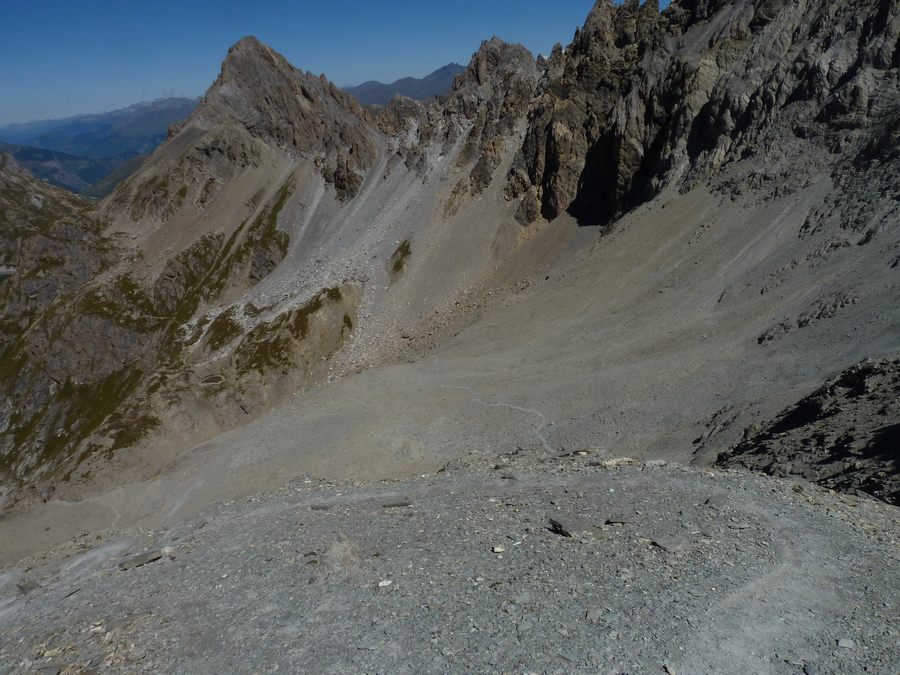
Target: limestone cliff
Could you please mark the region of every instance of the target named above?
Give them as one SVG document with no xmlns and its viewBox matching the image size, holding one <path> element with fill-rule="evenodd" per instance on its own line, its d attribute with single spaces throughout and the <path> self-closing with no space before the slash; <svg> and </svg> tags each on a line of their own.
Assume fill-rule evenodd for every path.
<svg viewBox="0 0 900 675">
<path fill-rule="evenodd" d="M 656 3 L 631 0 L 618 8 L 608 0 L 599 0 L 571 45 L 555 53 L 530 119 L 528 134 L 510 178 L 511 193 L 522 198 L 521 219 L 532 222 L 539 214 L 549 219 L 568 209 L 587 223 L 606 223 L 670 185 L 686 185 L 733 167 L 732 188 L 741 190 L 779 182 L 781 191 L 803 183 L 808 175 L 828 165 L 853 163 L 872 133 L 897 121 L 898 32 L 900 28 L 897 3 L 890 0 L 803 2 L 772 0 L 742 0 L 738 2 L 676 1 L 661 14 Z M 801 170 L 790 161 L 800 149 L 814 160 Z"/>
</svg>

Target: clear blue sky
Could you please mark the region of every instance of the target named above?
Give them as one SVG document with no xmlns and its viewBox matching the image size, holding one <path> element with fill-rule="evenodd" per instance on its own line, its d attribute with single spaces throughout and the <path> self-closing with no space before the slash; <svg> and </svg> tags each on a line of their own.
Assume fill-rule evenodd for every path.
<svg viewBox="0 0 900 675">
<path fill-rule="evenodd" d="M 245 35 L 254 35 L 283 54 L 298 68 L 324 74 L 342 87 L 370 79 L 390 81 L 406 75 L 421 76 L 452 61 L 465 64 L 483 39 L 496 35 L 508 41 L 521 43 L 536 53 L 547 53 L 557 40 L 566 45 L 593 5 L 593 0 L 379 0 L 156 0 L 0 0 L 0 124 L 111 110 L 141 101 L 172 95 L 199 96 L 215 78 L 228 47 Z"/>
</svg>

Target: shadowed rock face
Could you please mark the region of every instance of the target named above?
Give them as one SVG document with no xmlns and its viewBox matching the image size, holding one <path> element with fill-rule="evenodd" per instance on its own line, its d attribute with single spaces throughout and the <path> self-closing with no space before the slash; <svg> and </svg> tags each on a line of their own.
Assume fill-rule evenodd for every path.
<svg viewBox="0 0 900 675">
<path fill-rule="evenodd" d="M 886 116 L 895 116 L 898 23 L 897 3 L 881 0 L 850 4 L 836 0 L 799 5 L 778 0 L 727 2 L 675 2 L 660 15 L 656 3 L 630 1 L 617 8 L 608 0 L 600 0 L 568 49 L 555 51 L 530 121 L 528 134 L 510 178 L 512 194 L 523 197 L 522 220 L 533 220 L 539 212 L 549 219 L 568 209 L 586 223 L 605 223 L 673 183 L 687 184 L 714 175 L 722 167 L 753 155 L 765 155 L 774 168 L 783 163 L 784 145 L 792 135 L 812 140 L 825 151 L 852 153 L 863 136 Z"/>
<path fill-rule="evenodd" d="M 830 488 L 848 492 L 861 491 L 900 506 L 900 367 L 899 360 L 865 361 L 843 372 L 760 428 L 747 428 L 744 441 L 718 457 L 717 464 L 724 466 L 741 466 L 779 476 L 799 476 Z"/>
</svg>

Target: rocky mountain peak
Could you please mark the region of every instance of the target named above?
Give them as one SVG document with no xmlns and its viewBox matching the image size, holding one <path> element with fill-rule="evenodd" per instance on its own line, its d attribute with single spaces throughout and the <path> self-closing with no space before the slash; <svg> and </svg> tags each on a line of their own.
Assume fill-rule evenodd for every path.
<svg viewBox="0 0 900 675">
<path fill-rule="evenodd" d="M 531 52 L 521 45 L 508 43 L 496 37 L 483 42 L 470 61 L 465 71 L 457 76 L 451 93 L 440 105 L 439 115 L 443 118 L 447 146 L 457 138 L 456 131 L 461 128 L 467 130 L 465 142 L 457 159 L 457 165 L 469 171 L 454 187 L 446 209 L 448 214 L 454 213 L 467 196 L 481 194 L 492 181 L 500 160 L 501 148 L 526 118 L 540 78 L 541 68 Z"/>
<path fill-rule="evenodd" d="M 273 75 L 277 73 L 289 78 L 301 74 L 286 59 L 253 36 L 246 36 L 230 47 L 222 63 L 219 76 L 212 86 L 210 91 L 230 85 L 251 88 L 257 85 L 271 84 Z"/>
<path fill-rule="evenodd" d="M 470 171 L 454 188 L 447 211 L 452 212 L 465 194 L 479 194 L 491 181 L 499 160 L 499 148 L 526 117 L 541 75 L 542 67 L 525 46 L 508 43 L 495 36 L 481 44 L 463 72 L 456 76 L 450 93 L 433 102 L 426 109 L 417 109 L 401 101 L 392 104 L 392 110 L 382 115 L 382 126 L 386 129 L 407 128 L 409 119 L 416 119 L 415 143 L 406 143 L 401 152 L 409 165 L 415 165 L 421 174 L 425 172 L 421 149 L 427 142 L 436 141 L 442 144 L 444 152 L 449 152 L 461 135 L 465 134 L 465 142 L 457 158 L 457 166 Z"/>
<path fill-rule="evenodd" d="M 243 59 L 262 58 L 267 58 L 273 61 L 281 57 L 261 42 L 256 36 L 249 35 L 240 39 L 229 48 L 223 63 L 223 69 Z"/>
<path fill-rule="evenodd" d="M 352 196 L 360 180 L 360 174 L 371 165 L 375 153 L 372 138 L 374 123 L 370 115 L 352 96 L 345 93 L 324 77 L 298 70 L 281 55 L 253 37 L 245 37 L 230 48 L 217 79 L 210 88 L 187 125 L 206 127 L 218 125 L 244 128 L 250 135 L 289 150 L 295 150 L 316 160 L 329 182 L 334 183 L 342 197 Z"/>
<path fill-rule="evenodd" d="M 532 54 L 522 45 L 508 43 L 495 36 L 490 39 L 482 42 L 480 46 L 471 59 L 465 71 L 456 77 L 453 91 L 456 92 L 478 86 L 499 85 L 504 78 L 518 75 L 534 69 L 536 63 Z"/>
<path fill-rule="evenodd" d="M 369 122 L 368 113 L 350 96 L 344 93 L 324 77 L 298 70 L 281 55 L 252 36 L 242 39 L 230 48 L 223 62 L 219 76 L 207 92 L 198 108 L 195 118 L 220 123 L 239 123 L 251 131 L 270 131 L 276 140 L 286 141 L 301 149 L 305 143 L 303 135 L 298 133 L 289 134 L 285 128 L 291 120 L 309 121 L 318 116 L 328 113 L 345 121 L 355 117 L 358 124 Z"/>
</svg>

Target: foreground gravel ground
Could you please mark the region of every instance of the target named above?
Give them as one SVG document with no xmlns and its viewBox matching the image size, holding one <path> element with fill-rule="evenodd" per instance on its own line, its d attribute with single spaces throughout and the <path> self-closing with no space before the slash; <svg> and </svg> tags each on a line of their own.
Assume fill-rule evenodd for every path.
<svg viewBox="0 0 900 675">
<path fill-rule="evenodd" d="M 670 465 L 634 463 L 576 455 L 536 464 L 515 456 L 497 467 L 455 468 L 415 480 L 367 485 L 298 483 L 271 495 L 222 505 L 169 530 L 148 533 L 126 532 L 73 541 L 58 551 L 25 561 L 0 573 L 0 672 L 310 672 L 895 673 L 900 671 L 898 510 L 874 501 L 836 495 L 817 487 L 738 472 L 698 471 Z"/>
</svg>

